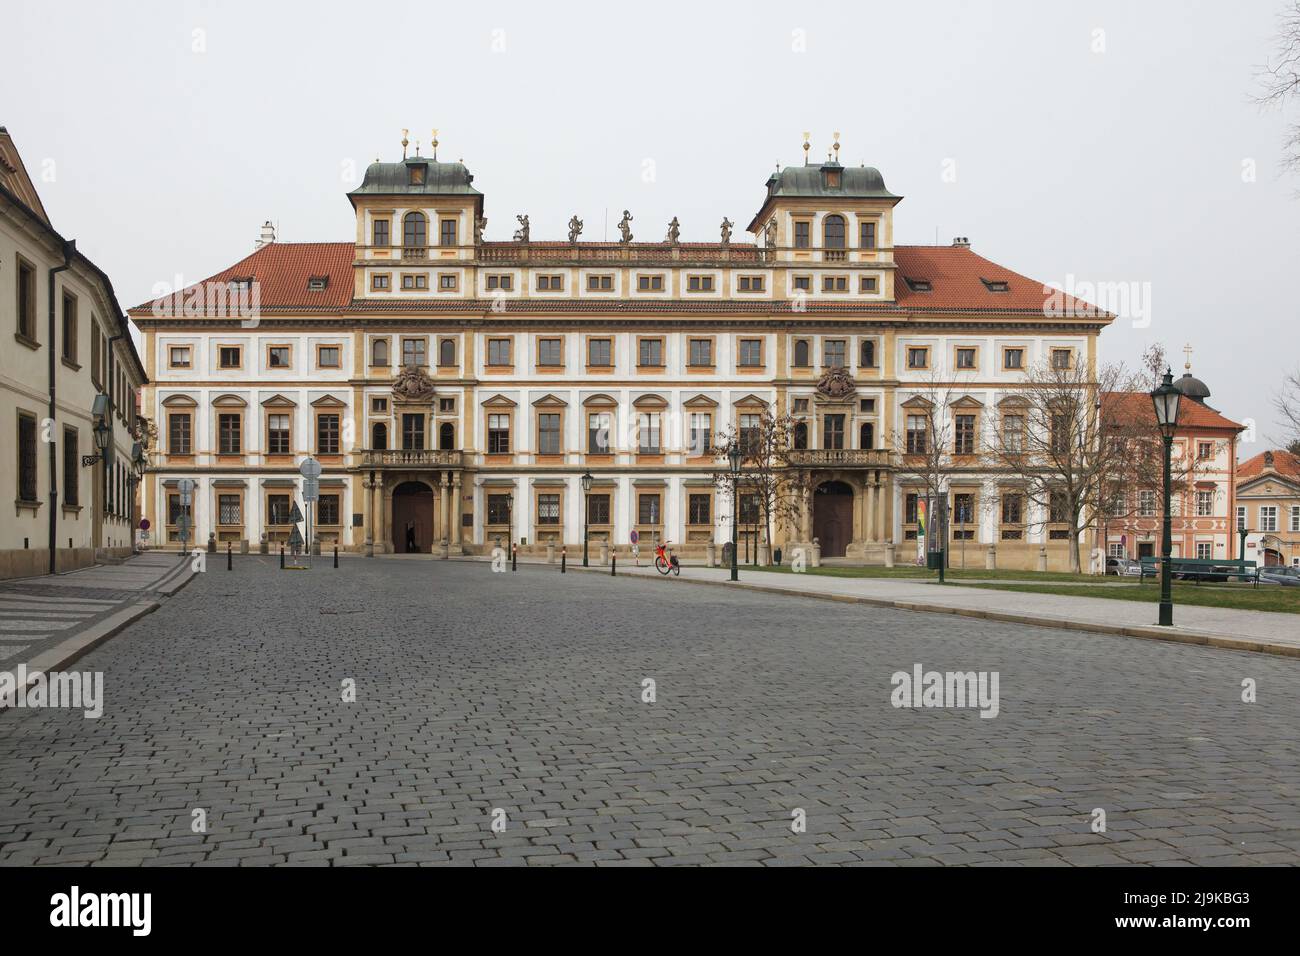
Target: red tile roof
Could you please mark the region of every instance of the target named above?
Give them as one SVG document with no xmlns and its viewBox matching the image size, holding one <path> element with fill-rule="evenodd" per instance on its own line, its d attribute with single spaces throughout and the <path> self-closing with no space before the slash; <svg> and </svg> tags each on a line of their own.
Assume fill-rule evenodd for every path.
<svg viewBox="0 0 1300 956">
<path fill-rule="evenodd" d="M 1106 415 L 1112 421 L 1140 422 L 1145 425 L 1155 428 L 1155 411 L 1150 395 L 1144 392 L 1109 392 L 1104 394 L 1102 400 Z M 1216 410 L 1195 400 L 1184 398 L 1179 401 L 1178 426 L 1184 429 L 1224 429 L 1234 431 L 1243 430 L 1245 426 L 1228 419 Z"/>
<path fill-rule="evenodd" d="M 1300 480 L 1300 457 L 1281 449 L 1271 451 L 1273 459 L 1273 470 L 1280 475 Z M 1266 453 L 1261 453 L 1239 464 L 1237 472 L 1238 479 L 1251 478 L 1263 472 L 1265 466 L 1264 461 Z"/>
<path fill-rule="evenodd" d="M 979 256 L 967 247 L 931 246 L 901 246 L 894 249 L 896 265 L 895 303 L 813 299 L 806 306 L 815 312 L 961 312 L 1034 314 L 1046 317 L 1085 317 L 1107 322 L 1114 316 L 1052 289 Z M 340 311 L 350 307 L 367 311 L 482 311 L 488 304 L 471 298 L 441 301 L 403 299 L 352 302 L 354 244 L 346 242 L 315 243 L 272 242 L 206 280 L 181 291 L 181 299 L 211 283 L 223 286 L 233 280 L 252 278 L 258 282 L 261 309 L 285 311 Z M 615 301 L 592 303 L 570 300 L 509 302 L 506 311 L 696 311 L 782 313 L 790 311 L 789 303 L 780 300 L 712 301 L 682 308 L 681 303 L 658 300 Z M 682 243 L 683 252 L 700 258 L 721 259 L 722 245 L 715 243 Z M 155 304 L 172 305 L 174 296 L 139 304 L 129 312 L 144 319 L 154 312 Z M 757 253 L 752 245 L 736 244 L 729 248 L 737 264 L 753 260 Z M 328 275 L 328 286 L 323 292 L 308 291 L 308 278 Z M 531 243 L 538 250 L 570 250 L 568 243 Z M 928 280 L 931 292 L 913 291 L 907 280 Z M 515 246 L 510 243 L 487 243 L 487 253 Z M 645 244 L 645 251 L 667 252 L 666 244 Z M 988 284 L 1006 282 L 1007 292 L 992 291 Z M 617 244 L 582 243 L 583 248 Z M 640 251 L 642 244 L 633 243 L 633 251 Z M 1063 311 L 1048 311 L 1053 304 Z M 521 262 L 510 258 L 510 266 Z"/>
</svg>

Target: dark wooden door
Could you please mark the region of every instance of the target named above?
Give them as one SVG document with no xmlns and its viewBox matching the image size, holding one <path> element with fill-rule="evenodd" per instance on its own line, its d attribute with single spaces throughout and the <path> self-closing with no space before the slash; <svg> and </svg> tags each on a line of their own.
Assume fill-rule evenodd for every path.
<svg viewBox="0 0 1300 956">
<path fill-rule="evenodd" d="M 842 483 L 832 482 L 819 487 L 814 495 L 813 534 L 819 540 L 822 558 L 844 556 L 852 537 L 853 497 L 851 489 Z"/>
<path fill-rule="evenodd" d="M 431 550 L 433 536 L 434 498 L 431 490 L 421 483 L 407 482 L 395 489 L 392 500 L 392 543 L 396 553 L 420 552 L 428 554 Z M 414 533 L 414 548 L 409 545 L 408 528 Z"/>
</svg>

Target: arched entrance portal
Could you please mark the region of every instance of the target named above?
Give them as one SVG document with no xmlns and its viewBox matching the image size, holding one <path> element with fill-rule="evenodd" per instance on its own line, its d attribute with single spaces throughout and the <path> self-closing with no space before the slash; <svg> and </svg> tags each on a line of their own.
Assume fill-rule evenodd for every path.
<svg viewBox="0 0 1300 956">
<path fill-rule="evenodd" d="M 853 516 L 853 490 L 849 485 L 838 481 L 827 481 L 816 488 L 813 495 L 813 534 L 819 540 L 822 558 L 845 556 L 847 547 L 852 538 Z"/>
<path fill-rule="evenodd" d="M 392 493 L 392 545 L 396 553 L 420 552 L 429 553 L 433 542 L 434 500 L 432 488 L 421 482 L 409 481 L 398 485 Z"/>
</svg>

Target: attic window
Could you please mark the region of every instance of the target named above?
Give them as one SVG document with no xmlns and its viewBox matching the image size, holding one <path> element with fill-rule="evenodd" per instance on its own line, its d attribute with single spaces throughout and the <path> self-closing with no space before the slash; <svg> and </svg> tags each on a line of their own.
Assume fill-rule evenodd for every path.
<svg viewBox="0 0 1300 956">
<path fill-rule="evenodd" d="M 424 185 L 425 183 L 427 166 L 424 164 L 414 164 L 408 166 L 408 185 Z"/>
<path fill-rule="evenodd" d="M 1007 280 L 992 280 L 981 277 L 981 281 L 990 292 L 999 293 L 1006 293 L 1010 290 Z"/>
<path fill-rule="evenodd" d="M 328 285 L 328 276 L 310 276 L 308 280 L 308 291 L 324 291 Z"/>
<path fill-rule="evenodd" d="M 932 291 L 932 286 L 930 280 L 924 279 L 917 279 L 905 277 L 905 280 L 910 290 L 914 292 L 920 292 L 927 293 Z"/>
<path fill-rule="evenodd" d="M 253 277 L 240 277 L 229 280 L 229 286 L 232 291 L 251 291 L 253 282 Z"/>
<path fill-rule="evenodd" d="M 838 189 L 841 185 L 841 176 L 842 174 L 840 170 L 824 170 L 824 184 L 827 189 Z"/>
</svg>

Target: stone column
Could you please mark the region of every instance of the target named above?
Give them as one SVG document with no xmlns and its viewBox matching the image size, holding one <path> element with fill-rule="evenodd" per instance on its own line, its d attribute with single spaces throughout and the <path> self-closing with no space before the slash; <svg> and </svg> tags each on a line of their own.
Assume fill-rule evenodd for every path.
<svg viewBox="0 0 1300 956">
<path fill-rule="evenodd" d="M 878 536 L 876 520 L 876 503 L 878 488 L 876 481 L 869 476 L 864 482 L 864 492 L 866 496 L 865 505 L 866 518 L 864 540 L 868 542 L 874 542 L 878 540 Z"/>
<path fill-rule="evenodd" d="M 366 491 L 366 523 L 364 547 L 364 553 L 366 557 L 374 557 L 375 527 L 376 522 L 375 505 L 375 495 L 374 490 L 377 482 L 365 479 L 362 484 Z"/>
<path fill-rule="evenodd" d="M 446 472 L 440 472 L 440 542 L 449 542 L 450 538 L 449 525 L 450 527 L 451 503 L 450 482 Z"/>
<path fill-rule="evenodd" d="M 453 498 L 451 511 L 452 521 L 450 532 L 450 544 L 453 549 L 459 549 L 461 545 L 461 527 L 462 497 L 461 474 L 458 470 L 452 473 L 452 490 Z"/>
<path fill-rule="evenodd" d="M 876 524 L 878 540 L 892 540 L 892 526 L 887 524 L 887 501 L 892 493 L 892 485 L 888 483 L 886 475 L 882 474 L 878 476 L 876 500 Z"/>
<path fill-rule="evenodd" d="M 800 510 L 800 543 L 807 544 L 811 538 L 810 515 L 811 509 L 810 500 L 812 495 L 811 480 L 811 473 L 804 473 L 804 485 L 801 493 Z"/>
<path fill-rule="evenodd" d="M 392 543 L 392 491 L 387 486 L 386 479 L 380 491 L 381 512 L 382 519 L 380 523 L 381 533 L 381 552 L 386 553 L 392 553 L 394 549 Z"/>
</svg>

